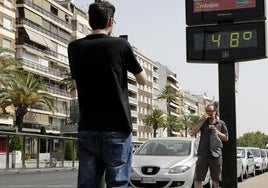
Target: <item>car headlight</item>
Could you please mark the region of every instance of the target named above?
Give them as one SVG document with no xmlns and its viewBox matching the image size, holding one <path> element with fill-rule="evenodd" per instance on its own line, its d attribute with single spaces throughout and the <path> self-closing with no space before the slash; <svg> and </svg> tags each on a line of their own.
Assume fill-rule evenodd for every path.
<svg viewBox="0 0 268 188">
<path fill-rule="evenodd" d="M 169 174 L 172 174 L 183 173 L 190 169 L 190 167 L 186 166 L 176 166 L 174 167 L 169 170 Z"/>
</svg>

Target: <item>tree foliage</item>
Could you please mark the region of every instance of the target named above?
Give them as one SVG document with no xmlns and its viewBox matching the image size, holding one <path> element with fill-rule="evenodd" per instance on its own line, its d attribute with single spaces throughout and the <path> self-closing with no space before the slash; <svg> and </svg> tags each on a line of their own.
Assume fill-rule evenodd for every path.
<svg viewBox="0 0 268 188">
<path fill-rule="evenodd" d="M 268 135 L 265 135 L 265 134 L 258 131 L 256 132 L 246 133 L 242 136 L 237 139 L 237 146 L 246 147 L 256 147 L 265 148 L 267 143 L 268 143 Z"/>
<path fill-rule="evenodd" d="M 163 113 L 164 112 L 159 109 L 153 109 L 153 110 L 150 114 L 146 115 L 144 119 L 143 120 L 146 126 L 151 126 L 153 129 L 153 135 L 155 138 L 157 134 L 156 132 L 158 128 L 164 126 L 165 122 L 165 118 L 163 114 Z"/>
<path fill-rule="evenodd" d="M 3 113 L 6 113 L 6 107 L 13 105 L 15 112 L 16 120 L 14 125 L 18 127 L 18 131 L 21 132 L 23 125 L 23 119 L 26 114 L 31 107 L 36 107 L 43 110 L 47 109 L 53 112 L 56 110 L 54 105 L 55 97 L 46 92 L 46 88 L 44 82 L 37 76 L 31 73 L 27 73 L 21 68 L 23 67 L 20 61 L 19 61 L 12 56 L 7 54 L 4 49 L 0 49 L 0 82 L 1 86 L 0 91 L 0 106 Z"/>
<path fill-rule="evenodd" d="M 165 130 L 165 128 L 170 131 L 168 131 L 168 136 L 174 136 L 173 132 L 180 132 L 181 128 L 180 126 L 178 117 L 171 115 L 167 115 L 165 124 L 163 125 Z"/>
<path fill-rule="evenodd" d="M 5 90 L 1 89 L 9 86 L 7 85 L 12 81 L 16 81 L 16 74 L 13 74 L 22 67 L 21 63 L 11 55 L 8 52 L 7 54 L 8 51 L 0 47 L 0 83 L 1 87 L 0 94 L 0 105 L 1 111 L 3 114 L 7 114 L 6 107 L 10 106 L 13 103 L 9 100 L 5 100 L 4 95 Z"/>
<path fill-rule="evenodd" d="M 74 149 L 74 141 L 68 140 L 66 143 L 65 147 L 65 151 L 64 156 L 65 160 L 76 160 L 77 156 L 77 151 L 75 147 Z"/>
<path fill-rule="evenodd" d="M 169 84 L 165 86 L 161 91 L 160 95 L 158 95 L 157 99 L 166 100 L 167 105 L 167 109 L 168 115 L 171 115 L 171 102 L 175 102 L 176 104 L 176 101 L 180 100 L 182 98 L 182 94 Z M 171 137 L 172 133 L 172 129 L 171 131 L 168 127 L 167 131 L 169 136 L 170 135 Z"/>
<path fill-rule="evenodd" d="M 9 151 L 11 152 L 14 151 L 20 151 L 22 150 L 22 146 L 23 138 L 20 136 L 16 135 L 12 137 L 10 141 L 9 147 Z"/>
<path fill-rule="evenodd" d="M 28 112 L 28 108 L 32 107 L 41 109 L 46 110 L 55 111 L 56 109 L 54 105 L 55 98 L 53 96 L 46 92 L 46 89 L 42 81 L 36 76 L 30 73 L 25 73 L 21 71 L 16 73 L 16 80 L 11 80 L 5 84 L 5 87 L 0 89 L 1 103 L 8 103 L 14 105 L 16 120 L 14 125 L 18 127 L 18 131 L 21 132 L 23 127 L 23 119 L 27 112 Z"/>
<path fill-rule="evenodd" d="M 192 115 L 190 114 L 188 115 L 183 115 L 179 120 L 179 124 L 182 130 L 183 129 L 185 132 L 185 137 L 187 137 L 187 135 L 188 129 L 192 129 L 194 125 L 195 126 L 197 124 L 200 119 L 200 117 L 196 115 Z"/>
</svg>

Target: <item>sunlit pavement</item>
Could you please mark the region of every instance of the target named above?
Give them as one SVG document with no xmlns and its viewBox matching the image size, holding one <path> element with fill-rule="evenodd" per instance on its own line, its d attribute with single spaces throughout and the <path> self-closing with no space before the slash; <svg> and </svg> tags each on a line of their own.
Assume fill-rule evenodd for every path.
<svg viewBox="0 0 268 188">
<path fill-rule="evenodd" d="M 257 175 L 254 177 L 250 177 L 242 182 L 238 183 L 238 188 L 268 188 L 268 174 L 266 171 L 265 173 L 258 175 Z"/>
</svg>

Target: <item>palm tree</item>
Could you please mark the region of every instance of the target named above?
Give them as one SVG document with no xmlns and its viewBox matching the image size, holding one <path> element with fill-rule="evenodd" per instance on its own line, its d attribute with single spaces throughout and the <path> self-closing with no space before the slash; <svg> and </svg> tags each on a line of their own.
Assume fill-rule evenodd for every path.
<svg viewBox="0 0 268 188">
<path fill-rule="evenodd" d="M 164 112 L 159 109 L 153 109 L 152 113 L 151 113 L 148 115 L 146 115 L 143 121 L 144 121 L 146 126 L 152 126 L 154 133 L 153 131 L 153 136 L 156 137 L 156 130 L 160 127 L 162 127 L 165 123 L 165 118 L 163 114 L 163 113 Z"/>
<path fill-rule="evenodd" d="M 18 69 L 19 71 L 22 66 L 21 62 L 8 53 L 8 50 L 4 49 L 0 47 L 0 88 L 5 88 L 6 86 L 9 81 L 17 79 L 15 77 L 16 74 L 14 74 Z M 11 101 L 9 100 L 4 100 L 3 95 L 1 92 L 3 90 L 0 90 L 0 102 L 1 114 L 8 114 L 5 108 L 11 105 Z"/>
<path fill-rule="evenodd" d="M 23 127 L 23 119 L 27 112 L 29 108 L 33 107 L 37 107 L 41 108 L 42 107 L 48 109 L 53 112 L 56 108 L 55 109 L 54 102 L 55 98 L 49 94 L 45 91 L 46 89 L 42 81 L 30 73 L 25 73 L 21 71 L 16 73 L 16 80 L 9 80 L 9 82 L 5 83 L 5 87 L 0 90 L 1 104 L 5 103 L 7 104 L 11 104 L 14 106 L 16 119 L 15 124 L 18 128 L 18 131 L 21 132 Z"/>
<path fill-rule="evenodd" d="M 12 79 L 10 78 L 14 77 L 14 71 L 22 66 L 20 61 L 19 61 L 9 54 L 7 53 L 8 51 L 0 47 L 0 86 L 4 84 L 5 84 L 6 81 Z"/>
<path fill-rule="evenodd" d="M 168 132 L 168 136 L 173 136 L 173 135 L 172 131 L 177 132 L 179 132 L 181 128 L 180 127 L 179 121 L 177 117 L 172 115 L 168 115 L 166 118 L 166 122 L 164 126 L 166 128 L 168 129 L 166 130 L 170 130 Z"/>
<path fill-rule="evenodd" d="M 68 89 L 70 89 L 71 92 L 75 90 L 76 88 L 73 80 L 71 76 L 71 73 L 70 72 L 66 72 L 64 75 L 64 77 L 61 81 L 61 82 L 59 83 L 64 84 L 66 85 Z"/>
<path fill-rule="evenodd" d="M 197 124 L 200 119 L 201 118 L 197 115 L 193 115 L 189 114 L 191 115 L 185 115 L 181 117 L 179 123 L 181 127 L 185 130 L 185 137 L 187 137 L 187 134 L 188 128 L 191 128 Z"/>
<path fill-rule="evenodd" d="M 162 89 L 161 94 L 156 98 L 159 99 L 166 100 L 167 105 L 167 109 L 168 115 L 171 115 L 171 102 L 175 102 L 176 101 L 180 98 L 181 98 L 181 93 L 176 90 L 175 88 L 170 85 L 167 85 Z M 168 129 L 167 132 L 168 130 L 168 135 L 172 136 L 171 135 L 171 130 Z"/>
</svg>

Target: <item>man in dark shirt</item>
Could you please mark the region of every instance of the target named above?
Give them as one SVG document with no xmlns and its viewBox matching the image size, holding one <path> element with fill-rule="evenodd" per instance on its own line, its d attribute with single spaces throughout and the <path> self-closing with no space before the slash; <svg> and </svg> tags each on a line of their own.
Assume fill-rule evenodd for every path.
<svg viewBox="0 0 268 188">
<path fill-rule="evenodd" d="M 92 34 L 80 39 L 71 42 L 68 47 L 68 52 L 71 75 L 75 83 L 77 90 L 79 104 L 80 116 L 78 128 L 78 157 L 79 161 L 78 182 L 78 188 L 97 188 L 104 173 L 107 187 L 127 188 L 130 176 L 132 148 L 132 126 L 128 94 L 128 84 L 127 71 L 131 72 L 135 77 L 138 84 L 144 85 L 146 81 L 146 76 L 145 72 L 136 59 L 132 50 L 131 46 L 126 39 L 109 36 L 113 31 L 115 7 L 108 2 L 103 1 L 90 4 L 88 12 L 89 18 L 89 24 L 93 30 Z"/>
<path fill-rule="evenodd" d="M 217 188 L 221 180 L 222 162 L 222 153 L 221 149 L 222 145 L 221 141 L 228 141 L 228 131 L 225 122 L 221 120 L 217 119 L 216 114 L 217 116 L 217 110 L 215 106 L 210 103 L 206 108 L 206 113 L 192 130 L 192 134 L 195 135 L 201 130 L 201 135 L 198 150 L 198 159 L 196 163 L 195 176 L 195 188 L 202 188 L 202 181 L 204 181 L 209 167 L 212 180 L 212 188 Z"/>
</svg>

